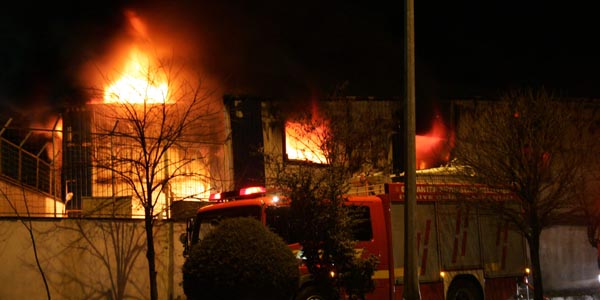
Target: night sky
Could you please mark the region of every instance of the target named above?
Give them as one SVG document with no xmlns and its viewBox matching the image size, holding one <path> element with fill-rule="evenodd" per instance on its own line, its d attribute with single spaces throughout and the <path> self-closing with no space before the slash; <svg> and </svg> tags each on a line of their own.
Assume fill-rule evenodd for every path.
<svg viewBox="0 0 600 300">
<path fill-rule="evenodd" d="M 60 110 L 62 104 L 85 103 L 87 84 L 81 74 L 81 67 L 100 58 L 110 50 L 111 42 L 127 31 L 126 9 L 134 12 L 147 22 L 151 32 L 157 32 L 154 39 L 163 45 L 174 39 L 207 76 L 220 82 L 226 92 L 281 98 L 297 101 L 330 94 L 339 86 L 346 84 L 345 95 L 389 97 L 402 95 L 403 34 L 403 2 L 349 1 L 313 1 L 291 2 L 271 1 L 90 1 L 78 4 L 45 3 L 24 7 L 2 7 L 0 19 L 0 97 L 4 113 L 37 116 Z M 539 1 L 437 1 L 415 0 L 417 111 L 426 120 L 440 100 L 469 97 L 492 97 L 510 88 L 542 86 L 569 97 L 600 97 L 600 49 L 598 39 L 599 22 L 596 8 L 584 1 L 558 5 Z"/>
</svg>

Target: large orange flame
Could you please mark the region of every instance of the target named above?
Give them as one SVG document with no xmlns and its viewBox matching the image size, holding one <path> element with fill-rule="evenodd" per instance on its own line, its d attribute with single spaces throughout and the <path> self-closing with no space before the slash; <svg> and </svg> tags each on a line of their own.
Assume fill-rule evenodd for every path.
<svg viewBox="0 0 600 300">
<path fill-rule="evenodd" d="M 121 73 L 121 76 L 114 82 L 105 87 L 104 96 L 104 103 L 164 103 L 168 102 L 168 86 L 167 81 L 164 75 L 160 70 L 152 65 L 149 56 L 138 49 L 139 48 L 133 47 L 129 54 L 129 58 Z"/>
</svg>

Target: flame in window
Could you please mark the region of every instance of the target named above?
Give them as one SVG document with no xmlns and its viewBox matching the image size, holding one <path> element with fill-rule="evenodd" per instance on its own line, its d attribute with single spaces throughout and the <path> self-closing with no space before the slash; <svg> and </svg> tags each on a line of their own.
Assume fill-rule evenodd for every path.
<svg viewBox="0 0 600 300">
<path fill-rule="evenodd" d="M 311 131 L 307 130 L 301 123 L 295 122 L 286 122 L 285 127 L 286 152 L 288 159 L 293 160 L 304 161 L 322 164 L 326 164 L 327 160 L 325 154 L 321 146 L 323 141 L 324 125 L 315 128 Z"/>
<path fill-rule="evenodd" d="M 416 157 L 417 169 L 425 169 L 439 166 L 449 161 L 450 149 L 452 146 L 452 138 L 449 134 L 447 129 L 441 117 L 437 116 L 434 120 L 432 126 L 428 132 L 424 134 L 416 136 Z"/>
</svg>

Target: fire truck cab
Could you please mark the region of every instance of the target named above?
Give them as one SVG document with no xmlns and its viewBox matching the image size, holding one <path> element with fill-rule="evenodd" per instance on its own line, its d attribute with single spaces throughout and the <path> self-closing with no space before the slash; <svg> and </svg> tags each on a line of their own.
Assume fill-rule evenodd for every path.
<svg viewBox="0 0 600 300">
<path fill-rule="evenodd" d="M 417 186 L 417 207 L 416 212 L 419 287 L 422 299 L 442 300 L 446 299 L 505 300 L 515 296 L 515 284 L 522 275 L 528 264 L 524 240 L 519 234 L 508 229 L 507 225 L 495 216 L 465 205 L 457 199 L 462 186 L 458 185 L 424 183 Z M 379 264 L 373 276 L 376 288 L 372 294 L 367 295 L 367 299 L 378 300 L 402 300 L 404 245 L 404 214 L 403 185 L 399 183 L 387 183 L 384 194 L 375 196 L 348 196 L 345 203 L 357 211 L 360 220 L 354 229 L 357 251 L 378 256 Z M 297 252 L 300 248 L 289 222 L 290 206 L 292 199 L 256 187 L 231 193 L 223 193 L 212 197 L 216 204 L 201 207 L 194 218 L 188 222 L 187 237 L 182 238 L 186 251 L 204 237 L 219 219 L 235 217 L 254 217 L 278 234 L 289 244 L 292 251 Z M 302 276 L 295 300 L 323 299 L 312 284 L 309 273 Z"/>
</svg>

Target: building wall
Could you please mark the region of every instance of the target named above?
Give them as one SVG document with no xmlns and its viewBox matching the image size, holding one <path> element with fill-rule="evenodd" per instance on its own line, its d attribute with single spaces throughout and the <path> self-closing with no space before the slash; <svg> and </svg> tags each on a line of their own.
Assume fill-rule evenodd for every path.
<svg viewBox="0 0 600 300">
<path fill-rule="evenodd" d="M 600 290 L 600 284 L 598 281 L 598 275 L 600 271 L 596 262 L 598 253 L 587 241 L 586 227 L 582 226 L 555 226 L 542 231 L 540 253 L 545 292 L 577 290 L 588 290 L 596 292 Z"/>
</svg>

